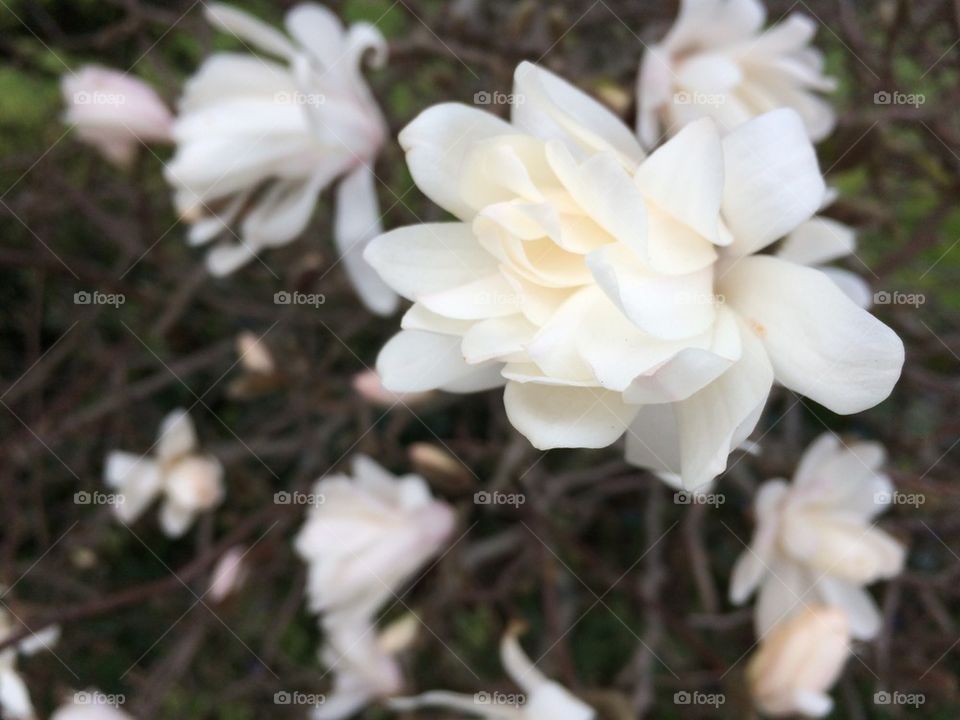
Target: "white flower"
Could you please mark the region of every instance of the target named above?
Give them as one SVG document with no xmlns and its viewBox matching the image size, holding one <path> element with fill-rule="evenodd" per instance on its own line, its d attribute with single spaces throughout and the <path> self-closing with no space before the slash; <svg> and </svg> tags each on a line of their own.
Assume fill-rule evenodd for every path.
<svg viewBox="0 0 960 720">
<path fill-rule="evenodd" d="M 387 128 L 379 108 L 359 69 L 365 52 L 372 49 L 376 65 L 385 62 L 386 41 L 370 24 L 358 23 L 345 30 L 336 16 L 323 6 L 307 3 L 296 6 L 285 16 L 289 37 L 243 12 L 218 3 L 206 7 L 208 21 L 271 58 L 227 52 L 214 54 L 187 84 L 173 132 L 178 148 L 166 172 L 182 217 L 193 225 L 188 240 L 194 245 L 206 244 L 239 222 L 240 241 L 222 240 L 208 255 L 208 266 L 215 275 L 227 275 L 249 261 L 261 250 L 290 243 L 305 230 L 322 190 L 338 178 L 334 234 L 345 268 L 364 303 L 375 312 L 387 314 L 395 310 L 397 298 L 361 260 L 365 241 L 382 231 L 372 166 L 386 137 Z"/>
<path fill-rule="evenodd" d="M 748 663 L 747 677 L 751 694 L 758 708 L 765 714 L 772 716 L 789 716 L 800 714 L 810 717 L 824 717 L 832 710 L 833 702 L 827 693 L 839 677 L 850 653 L 848 621 L 843 612 L 834 608 L 812 607 L 774 628 L 762 641 L 758 650 Z"/>
<path fill-rule="evenodd" d="M 35 720 L 35 713 L 26 684 L 17 671 L 16 662 L 18 655 L 31 655 L 41 650 L 49 649 L 59 638 L 59 627 L 54 626 L 28 636 L 13 646 L 0 650 L 0 716 L 9 720 Z M 0 606 L 0 642 L 19 630 L 10 614 Z M 0 597 L 6 590 L 0 586 Z"/>
<path fill-rule="evenodd" d="M 358 455 L 353 460 L 353 478 L 340 474 L 327 477 L 316 484 L 313 496 L 316 500 L 308 518 L 295 539 L 295 549 L 308 564 L 308 603 L 313 612 L 331 613 L 347 610 L 359 617 L 370 618 L 431 558 L 438 553 L 451 534 L 456 519 L 450 506 L 433 498 L 425 481 L 417 475 L 394 476 L 366 456 Z"/>
<path fill-rule="evenodd" d="M 90 698 L 103 699 L 103 694 L 95 690 L 90 690 L 76 693 L 71 700 L 57 709 L 49 720 L 133 720 L 132 716 L 124 712 L 114 705 L 104 702 L 87 702 Z"/>
<path fill-rule="evenodd" d="M 197 514 L 213 509 L 221 503 L 224 497 L 223 468 L 217 458 L 197 453 L 198 444 L 193 423 L 186 410 L 179 409 L 170 413 L 163 421 L 153 457 L 145 457 L 122 451 L 113 451 L 108 455 L 105 468 L 105 483 L 119 492 L 113 507 L 118 519 L 127 524 L 133 523 L 158 496 L 164 496 L 160 519 L 162 529 L 169 537 L 178 537 L 184 534 L 193 522 Z"/>
<path fill-rule="evenodd" d="M 863 586 L 901 573 L 906 552 L 901 543 L 875 527 L 874 517 L 890 502 L 893 489 L 889 478 L 879 472 L 885 456 L 880 444 L 862 442 L 843 447 L 835 436 L 827 432 L 807 449 L 791 483 L 773 479 L 760 488 L 755 501 L 756 529 L 750 548 L 739 557 L 732 575 L 730 593 L 732 602 L 740 605 L 759 587 L 755 618 L 757 632 L 761 637 L 781 621 L 803 610 L 805 604 L 819 604 L 841 608 L 849 618 L 851 635 L 858 639 L 871 639 L 879 630 L 882 620 L 876 605 Z"/>
<path fill-rule="evenodd" d="M 538 448 L 608 446 L 628 429 L 628 459 L 654 471 L 680 474 L 686 488 L 698 488 L 725 469 L 729 452 L 747 438 L 760 416 L 774 379 L 841 414 L 858 412 L 884 400 L 899 377 L 904 347 L 895 333 L 851 301 L 821 271 L 760 252 L 808 221 L 822 204 L 826 189 L 811 145 L 796 112 L 782 109 L 754 119 L 721 139 L 712 119 L 697 120 L 647 158 L 630 130 L 599 104 L 551 73 L 524 62 L 516 71 L 511 123 L 464 105 L 443 104 L 424 111 L 399 135 L 414 181 L 428 196 L 460 220 L 399 228 L 373 240 L 364 254 L 389 285 L 415 303 L 377 359 L 377 369 L 387 390 L 472 392 L 506 384 L 504 396 L 508 419 Z"/>
<path fill-rule="evenodd" d="M 79 138 L 98 149 L 108 160 L 120 166 L 129 166 L 142 142 L 169 142 L 173 118 L 165 104 L 150 86 L 129 74 L 98 66 L 89 65 L 62 77 L 61 88 L 66 107 L 64 122 L 75 127 Z"/>
<path fill-rule="evenodd" d="M 471 696 L 443 691 L 427 692 L 416 697 L 391 700 L 389 704 L 399 710 L 409 710 L 421 707 L 444 707 L 491 720 L 593 720 L 596 716 L 595 711 L 559 684 L 548 679 L 540 672 L 524 653 L 517 639 L 517 630 L 510 630 L 501 641 L 501 660 L 509 676 L 523 690 L 523 697 L 519 698 L 499 693 L 493 694 L 484 692 Z M 518 703 L 506 702 L 518 698 Z"/>
<path fill-rule="evenodd" d="M 395 656 L 412 642 L 416 634 L 417 620 L 413 615 L 404 616 L 378 634 L 368 618 L 347 611 L 325 617 L 326 644 L 321 659 L 334 676 L 333 691 L 312 713 L 313 720 L 341 720 L 352 715 L 373 701 L 386 698 L 399 692 L 403 685 L 403 675 Z"/>
<path fill-rule="evenodd" d="M 834 110 L 816 93 L 831 92 L 837 87 L 835 80 L 823 74 L 823 55 L 809 44 L 816 30 L 815 22 L 797 12 L 763 32 L 767 12 L 760 0 L 683 0 L 678 19 L 661 43 L 648 47 L 641 64 L 638 85 L 638 132 L 643 143 L 648 148 L 656 145 L 663 134 L 673 135 L 691 121 L 705 117 L 713 117 L 723 132 L 728 132 L 750 119 L 772 110 L 787 107 L 799 112 L 810 139 L 817 142 L 830 134 L 836 122 Z"/>
</svg>

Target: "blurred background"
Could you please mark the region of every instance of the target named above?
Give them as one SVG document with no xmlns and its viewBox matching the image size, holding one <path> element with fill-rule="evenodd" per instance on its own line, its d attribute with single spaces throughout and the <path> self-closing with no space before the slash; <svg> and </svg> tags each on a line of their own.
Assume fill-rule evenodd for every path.
<svg viewBox="0 0 960 720">
<path fill-rule="evenodd" d="M 404 598 L 428 626 L 407 658 L 412 689 L 510 690 L 495 651 L 503 628 L 515 618 L 530 625 L 524 642 L 543 670 L 594 703 L 604 718 L 751 717 L 743 686 L 744 656 L 754 645 L 751 608 L 735 609 L 725 600 L 731 567 L 754 529 L 749 509 L 756 485 L 769 478 L 790 477 L 803 447 L 825 430 L 883 441 L 897 488 L 921 499 L 912 505 L 894 505 L 879 523 L 911 547 L 906 573 L 873 589 L 887 621 L 880 638 L 858 648 L 835 692 L 837 718 L 957 718 L 960 713 L 960 78 L 960 4 L 951 0 L 767 1 L 771 23 L 797 10 L 819 21 L 817 40 L 838 83 L 839 129 L 818 148 L 821 165 L 841 197 L 825 214 L 857 227 L 860 248 L 847 264 L 878 292 L 875 313 L 904 338 L 908 362 L 894 396 L 870 412 L 843 418 L 782 389 L 775 391 L 757 433 L 759 456 L 733 455 L 718 507 L 678 503 L 671 488 L 624 463 L 620 445 L 600 451 L 536 451 L 506 423 L 499 391 L 464 397 L 435 396 L 392 408 L 366 402 L 352 386 L 396 327 L 397 318 L 375 319 L 362 309 L 335 260 L 327 192 L 306 235 L 222 280 L 208 276 L 201 251 L 187 247 L 161 172 L 170 148 L 144 149 L 128 172 L 110 166 L 63 125 L 59 77 L 87 62 L 116 67 L 148 81 L 173 106 L 184 81 L 214 48 L 243 49 L 205 24 L 201 2 L 128 0 L 0 0 L 0 585 L 15 586 L 2 603 L 24 621 L 60 621 L 64 634 L 55 649 L 20 664 L 42 717 L 74 690 L 90 687 L 127 696 L 126 710 L 140 718 L 238 719 L 304 717 L 305 709 L 274 705 L 276 691 L 321 692 L 330 684 L 317 657 L 320 636 L 302 601 L 304 570 L 289 544 L 306 508 L 274 503 L 276 491 L 304 490 L 355 452 L 367 452 L 398 473 L 411 470 L 410 443 L 447 447 L 461 460 L 452 470 L 427 473 L 432 487 L 459 508 L 461 541 Z M 373 21 L 391 42 L 391 61 L 368 77 L 395 133 L 424 108 L 439 101 L 475 102 L 478 93 L 509 93 L 515 63 L 528 58 L 564 75 L 633 124 L 635 75 L 644 44 L 658 40 L 674 20 L 678 3 L 617 0 L 353 0 L 327 3 L 346 21 Z M 202 442 L 227 466 L 227 501 L 181 541 L 162 535 L 152 511 L 129 529 L 113 521 L 108 507 L 78 500 L 77 492 L 103 491 L 103 459 L 109 450 L 147 451 L 163 418 L 174 407 L 190 408 Z M 393 140 L 376 164 L 386 228 L 444 218 L 414 186 Z M 217 558 L 232 546 L 253 547 L 245 560 L 251 580 L 221 605 L 199 601 Z M 236 337 L 246 330 L 261 338 L 277 369 L 255 374 L 239 362 Z M 242 0 L 236 5 L 278 25 L 292 3 Z M 480 489 L 523 494 L 523 504 L 492 506 L 473 502 Z M 676 692 L 724 693 L 720 707 L 677 705 Z M 274 292 L 323 293 L 319 306 L 275 305 Z M 920 709 L 875 702 L 882 691 L 924 694 Z M 83 292 L 118 295 L 123 303 L 83 304 Z M 387 718 L 387 712 L 372 707 L 362 718 Z"/>
</svg>

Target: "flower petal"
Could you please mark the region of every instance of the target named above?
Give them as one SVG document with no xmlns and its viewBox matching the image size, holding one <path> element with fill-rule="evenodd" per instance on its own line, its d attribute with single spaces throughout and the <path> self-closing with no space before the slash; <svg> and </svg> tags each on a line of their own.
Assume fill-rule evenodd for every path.
<svg viewBox="0 0 960 720">
<path fill-rule="evenodd" d="M 388 341 L 377 358 L 377 371 L 381 376 L 384 387 L 393 392 L 417 392 L 444 387 L 474 374 L 479 369 L 487 366 L 471 366 L 464 361 L 460 348 L 461 341 L 459 337 L 414 330 L 403 330 Z"/>
<path fill-rule="evenodd" d="M 808 266 L 824 264 L 849 255 L 856 250 L 856 232 L 847 225 L 828 218 L 817 216 L 803 223 L 787 236 L 776 251 L 776 256 L 784 260 Z"/>
<path fill-rule="evenodd" d="M 205 16 L 210 23 L 223 31 L 233 35 L 240 40 L 247 42 L 266 52 L 291 60 L 296 54 L 296 49 L 282 33 L 251 15 L 226 4 L 218 3 L 211 3 L 204 6 Z"/>
<path fill-rule="evenodd" d="M 620 437 L 639 408 L 623 403 L 620 394 L 595 387 L 572 387 L 550 386 L 534 383 L 507 382 L 504 396 L 505 408 L 511 423 L 539 450 L 562 447 L 599 448 L 608 446 Z"/>
<path fill-rule="evenodd" d="M 777 380 L 789 388 L 840 414 L 856 413 L 876 405 L 888 396 L 899 378 L 904 359 L 904 344 L 891 329 L 852 302 L 822 272 L 766 256 L 741 258 L 732 265 L 720 282 L 727 300 L 762 340 L 772 362 Z"/>
<path fill-rule="evenodd" d="M 334 235 L 338 249 L 341 253 L 344 266 L 354 288 L 366 307 L 377 315 L 389 315 L 396 311 L 399 300 L 398 296 L 380 277 L 364 257 L 364 251 L 371 239 L 382 233 L 379 204 L 375 187 L 375 175 L 370 167 L 361 165 L 338 184 L 334 225 Z"/>
<path fill-rule="evenodd" d="M 724 218 L 735 239 L 727 250 L 734 255 L 746 255 L 754 253 L 790 232 L 812 216 L 820 207 L 826 188 L 815 153 L 799 115 L 791 109 L 780 109 L 763 115 L 743 124 L 724 138 L 725 178 L 724 195 L 722 207 Z"/>
</svg>

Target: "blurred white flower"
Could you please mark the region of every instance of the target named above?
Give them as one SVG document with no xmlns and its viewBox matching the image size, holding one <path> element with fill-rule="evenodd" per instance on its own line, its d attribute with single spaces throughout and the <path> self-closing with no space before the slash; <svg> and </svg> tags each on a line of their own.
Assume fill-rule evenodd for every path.
<svg viewBox="0 0 960 720">
<path fill-rule="evenodd" d="M 215 457 L 198 453 L 198 443 L 193 423 L 186 410 L 178 409 L 169 414 L 163 421 L 153 457 L 146 457 L 122 451 L 114 451 L 108 454 L 105 469 L 105 483 L 118 491 L 113 508 L 116 515 L 125 524 L 133 523 L 157 497 L 164 495 L 160 518 L 161 528 L 169 537 L 178 537 L 184 534 L 193 522 L 197 514 L 211 510 L 222 502 L 225 492 L 223 482 L 223 467 Z"/>
<path fill-rule="evenodd" d="M 850 653 L 850 637 L 847 619 L 843 612 L 835 608 L 810 607 L 800 614 L 777 626 L 761 642 L 759 648 L 747 665 L 747 677 L 750 691 L 756 705 L 764 714 L 777 717 L 799 715 L 810 717 L 825 717 L 832 709 L 834 703 L 827 693 L 837 680 Z"/>
<path fill-rule="evenodd" d="M 164 103 L 149 85 L 129 74 L 98 66 L 88 65 L 61 77 L 61 88 L 66 107 L 64 122 L 75 127 L 78 137 L 96 148 L 110 161 L 119 166 L 129 166 L 142 143 L 159 142 L 171 142 L 172 115 Z"/>
<path fill-rule="evenodd" d="M 705 117 L 713 118 L 725 134 L 750 119 L 779 108 L 792 108 L 800 114 L 809 137 L 816 142 L 828 136 L 837 121 L 832 107 L 817 94 L 831 92 L 836 88 L 835 79 L 825 76 L 823 54 L 809 45 L 817 29 L 813 20 L 799 13 L 792 14 L 783 21 L 763 31 L 767 11 L 760 0 L 683 0 L 678 18 L 662 42 L 648 47 L 641 64 L 638 83 L 638 132 L 645 147 L 653 148 L 662 136 L 675 134 L 691 121 Z"/>
<path fill-rule="evenodd" d="M 103 698 L 103 694 L 95 690 L 90 690 L 83 692 L 75 693 L 71 700 L 57 709 L 49 720 L 133 720 L 132 716 L 124 712 L 114 705 L 104 702 L 86 702 L 91 698 Z"/>
<path fill-rule="evenodd" d="M 254 333 L 247 331 L 239 333 L 236 340 L 236 347 L 239 358 L 239 362 L 246 371 L 256 374 L 265 375 L 272 375 L 276 370 L 276 365 L 273 356 L 263 340 Z"/>
<path fill-rule="evenodd" d="M 403 316 L 402 329 L 381 351 L 376 366 L 385 387 L 394 392 L 448 391 L 469 392 L 505 385 L 504 398 L 508 419 L 538 448 L 608 446 L 628 430 L 628 460 L 655 471 L 678 474 L 687 488 L 699 488 L 726 468 L 728 454 L 748 437 L 758 420 L 774 380 L 844 415 L 871 407 L 889 395 L 903 364 L 903 344 L 893 331 L 852 302 L 821 271 L 760 252 L 809 220 L 822 204 L 826 190 L 813 148 L 795 111 L 782 109 L 756 118 L 722 138 L 711 118 L 695 121 L 647 158 L 629 128 L 595 101 L 551 73 L 525 62 L 516 69 L 511 123 L 463 104 L 442 104 L 426 110 L 399 134 L 413 178 L 421 190 L 460 221 L 402 227 L 373 240 L 364 254 L 389 285 L 416 304 Z"/>
<path fill-rule="evenodd" d="M 28 636 L 15 645 L 0 651 L 0 716 L 9 720 L 35 720 L 36 716 L 26 684 L 16 669 L 17 655 L 31 655 L 41 650 L 49 649 L 59 639 L 60 627 L 54 626 Z M 0 642 L 6 639 L 21 629 L 12 616 L 0 606 Z M 0 585 L 0 597 L 5 593 L 5 589 Z"/>
<path fill-rule="evenodd" d="M 368 618 L 347 611 L 327 616 L 324 621 L 326 644 L 322 654 L 322 660 L 334 677 L 332 693 L 312 713 L 313 720 L 342 720 L 354 714 L 373 701 L 387 698 L 399 692 L 403 686 L 403 675 L 395 656 L 407 647 L 414 639 L 418 622 L 413 615 L 408 615 L 388 626 L 379 634 Z"/>
<path fill-rule="evenodd" d="M 735 563 L 729 593 L 733 602 L 740 605 L 759 587 L 755 616 L 757 635 L 762 637 L 783 620 L 802 611 L 806 604 L 819 604 L 839 608 L 847 615 L 853 638 L 870 639 L 878 633 L 882 619 L 874 602 L 863 586 L 901 573 L 906 553 L 902 544 L 875 526 L 874 518 L 891 500 L 893 488 L 889 478 L 880 472 L 886 454 L 878 443 L 859 442 L 845 447 L 831 432 L 819 437 L 804 454 L 791 483 L 777 479 L 762 485 L 755 501 L 756 529 L 751 545 Z"/>
<path fill-rule="evenodd" d="M 208 243 L 240 223 L 238 242 L 225 238 L 210 251 L 207 259 L 210 272 L 225 276 L 251 260 L 262 249 L 289 244 L 305 230 L 322 190 L 339 178 L 333 233 L 347 273 L 364 303 L 376 313 L 390 314 L 398 300 L 363 261 L 361 254 L 367 240 L 382 231 L 372 166 L 388 133 L 383 116 L 360 71 L 364 54 L 372 49 L 374 65 L 384 64 L 387 47 L 384 37 L 370 24 L 358 23 L 345 30 L 333 12 L 313 3 L 298 4 L 285 16 L 289 37 L 244 12 L 217 3 L 205 6 L 208 21 L 269 57 L 223 52 L 213 55 L 187 84 L 173 132 L 178 151 L 167 169 L 167 179 L 175 187 L 175 202 L 183 218 L 192 224 L 188 240 L 195 245 Z"/>
<path fill-rule="evenodd" d="M 410 710 L 422 707 L 442 707 L 493 720 L 593 720 L 596 716 L 595 711 L 559 684 L 550 680 L 541 673 L 525 654 L 517 639 L 517 631 L 513 629 L 506 633 L 501 643 L 501 661 L 509 676 L 523 691 L 522 695 L 482 692 L 471 696 L 444 691 L 432 691 L 410 698 L 400 698 L 390 701 L 389 705 L 398 710 Z"/>
<path fill-rule="evenodd" d="M 315 613 L 332 613 L 347 610 L 357 617 L 370 618 L 430 559 L 437 554 L 449 538 L 455 523 L 454 512 L 449 505 L 433 498 L 425 481 L 417 475 L 394 476 L 368 457 L 359 454 L 353 461 L 353 477 L 334 475 L 324 478 L 314 486 L 315 502 L 305 523 L 295 539 L 295 549 L 308 564 L 308 604 Z"/>
</svg>

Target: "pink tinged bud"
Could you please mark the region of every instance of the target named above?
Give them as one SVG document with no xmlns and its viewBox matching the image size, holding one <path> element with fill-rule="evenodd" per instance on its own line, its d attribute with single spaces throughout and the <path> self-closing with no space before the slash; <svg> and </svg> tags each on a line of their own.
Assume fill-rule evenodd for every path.
<svg viewBox="0 0 960 720">
<path fill-rule="evenodd" d="M 64 122 L 75 127 L 80 139 L 97 148 L 109 161 L 121 166 L 130 165 L 141 143 L 171 142 L 172 114 L 154 90 L 144 82 L 128 74 L 97 66 L 84 66 L 76 72 L 63 76 L 61 86 L 66 108 Z"/>
<path fill-rule="evenodd" d="M 244 369 L 252 373 L 268 375 L 274 373 L 276 369 L 273 357 L 265 343 L 252 332 L 247 331 L 239 334 L 236 341 L 236 347 L 240 362 Z"/>
<path fill-rule="evenodd" d="M 388 408 L 400 404 L 411 406 L 420 405 L 433 394 L 429 392 L 395 393 L 388 390 L 383 386 L 380 376 L 373 370 L 367 370 L 354 376 L 353 381 L 353 386 L 357 393 L 368 402 L 376 406 Z"/>
<path fill-rule="evenodd" d="M 220 603 L 241 585 L 245 580 L 247 573 L 242 561 L 247 551 L 241 547 L 237 546 L 227 550 L 214 568 L 208 592 L 209 596 L 213 602 Z"/>
</svg>

